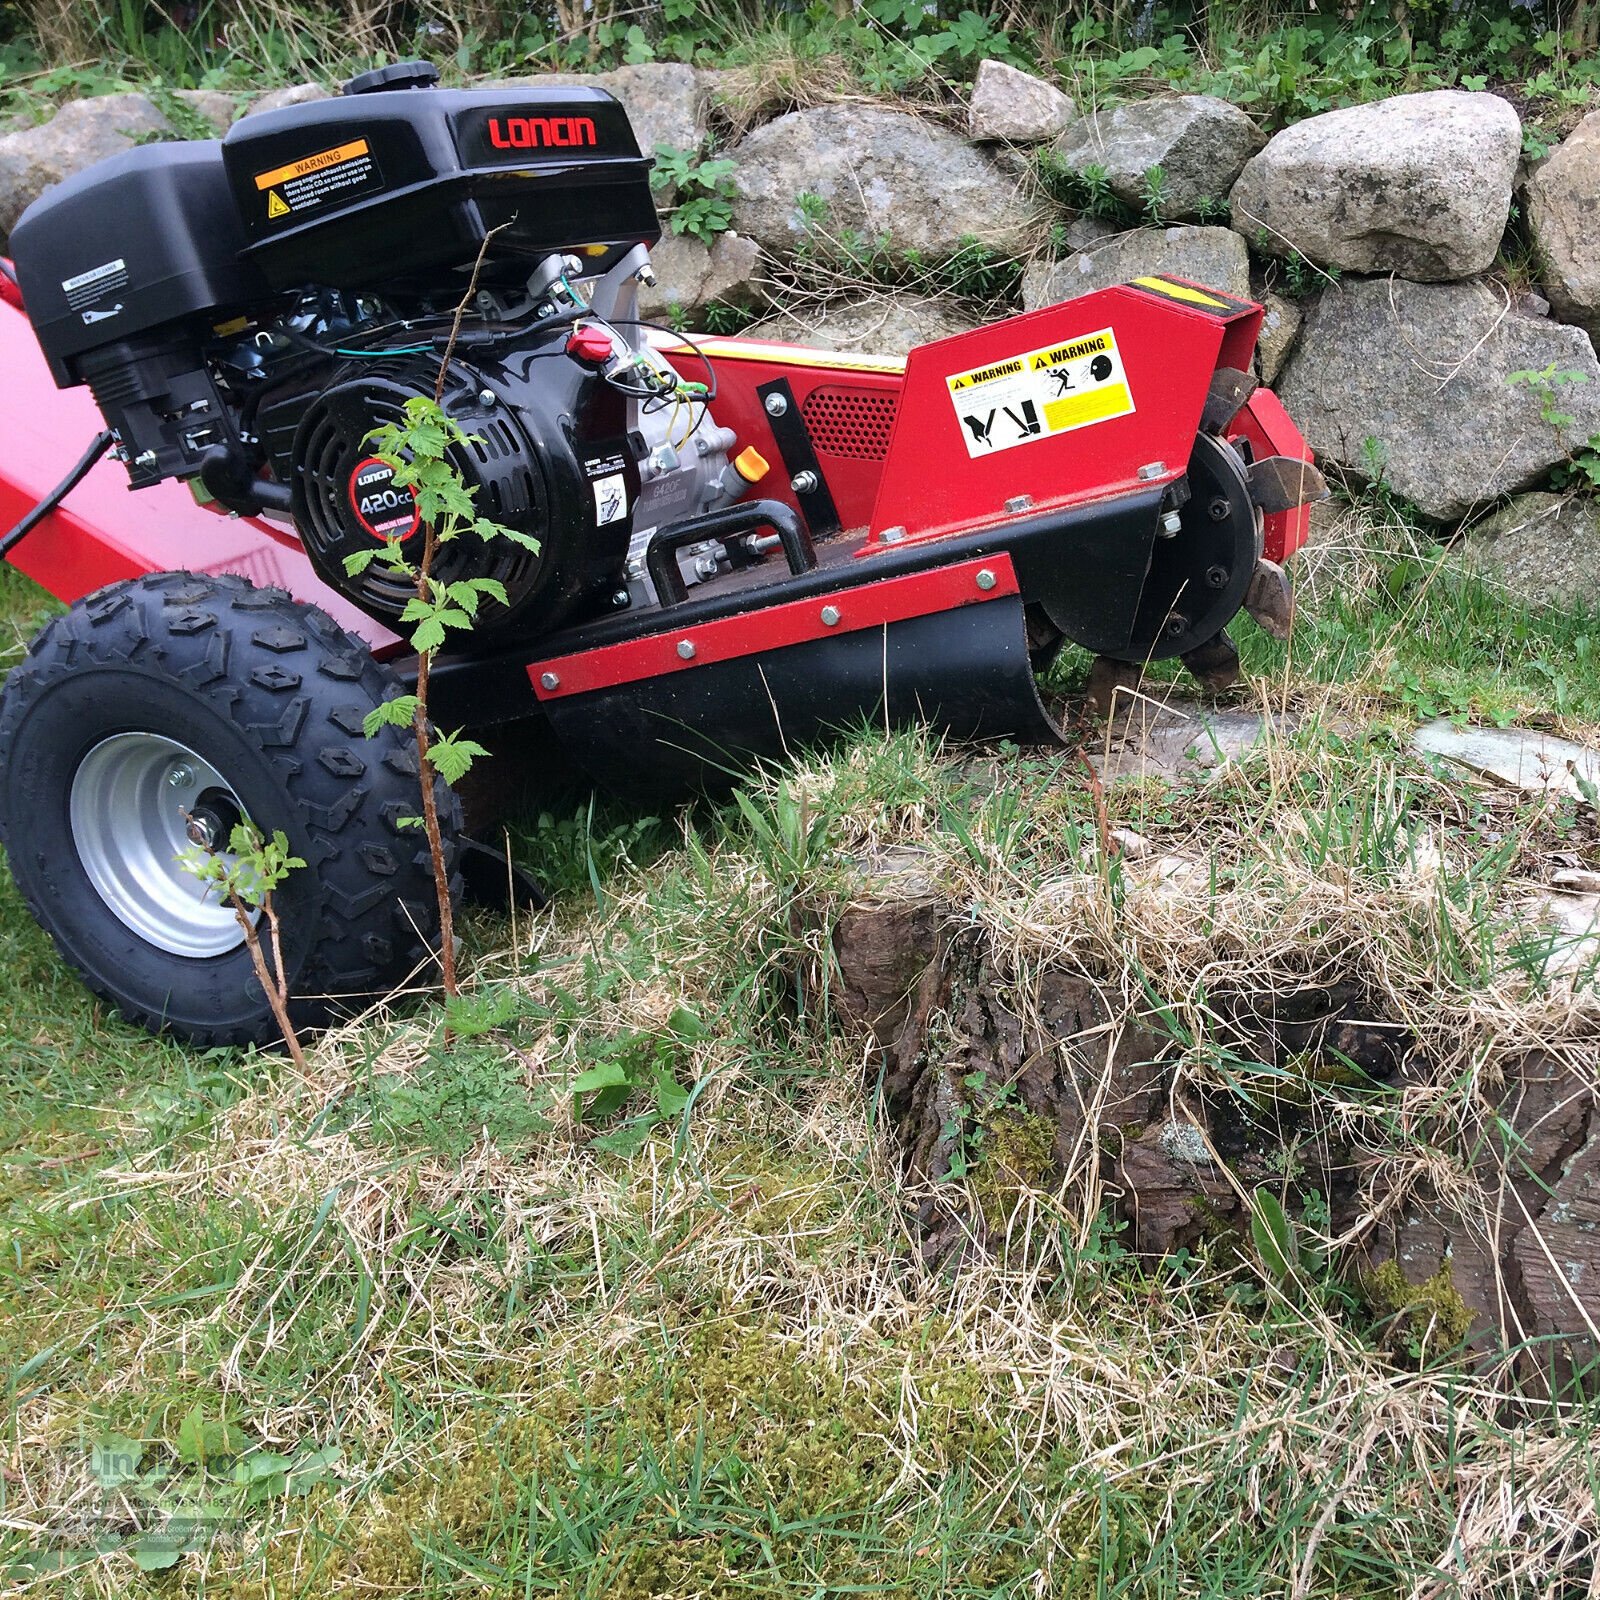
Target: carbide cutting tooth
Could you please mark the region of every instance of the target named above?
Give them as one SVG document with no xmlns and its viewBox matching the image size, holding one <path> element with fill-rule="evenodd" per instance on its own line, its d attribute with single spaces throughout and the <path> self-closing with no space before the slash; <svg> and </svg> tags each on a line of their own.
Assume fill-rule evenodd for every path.
<svg viewBox="0 0 1600 1600">
<path fill-rule="evenodd" d="M 1258 563 L 1245 594 L 1243 607 L 1270 636 L 1281 641 L 1287 641 L 1291 634 L 1294 616 L 1294 598 L 1290 579 L 1282 566 L 1263 557 Z"/>
<path fill-rule="evenodd" d="M 1220 436 L 1260 384 L 1255 377 L 1237 369 L 1222 367 L 1216 370 L 1211 380 L 1201 419 L 1201 430 Z"/>
<path fill-rule="evenodd" d="M 1329 493 L 1327 483 L 1320 471 L 1308 460 L 1282 455 L 1259 458 L 1249 466 L 1247 477 L 1252 500 L 1267 516 L 1326 499 Z"/>
</svg>

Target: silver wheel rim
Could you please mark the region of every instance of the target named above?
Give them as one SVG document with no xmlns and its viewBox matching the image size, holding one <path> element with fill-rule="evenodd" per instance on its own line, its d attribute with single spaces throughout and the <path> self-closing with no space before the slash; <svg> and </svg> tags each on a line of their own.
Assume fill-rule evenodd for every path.
<svg viewBox="0 0 1600 1600">
<path fill-rule="evenodd" d="M 146 941 L 167 952 L 191 958 L 217 957 L 242 945 L 244 936 L 231 906 L 181 865 L 179 857 L 212 838 L 225 843 L 233 816 L 243 816 L 243 808 L 227 781 L 211 764 L 177 741 L 149 733 L 123 733 L 104 739 L 88 752 L 73 778 L 69 802 L 70 827 L 79 859 L 95 890 L 120 921 Z M 225 861 L 237 859 L 219 850 Z"/>
</svg>

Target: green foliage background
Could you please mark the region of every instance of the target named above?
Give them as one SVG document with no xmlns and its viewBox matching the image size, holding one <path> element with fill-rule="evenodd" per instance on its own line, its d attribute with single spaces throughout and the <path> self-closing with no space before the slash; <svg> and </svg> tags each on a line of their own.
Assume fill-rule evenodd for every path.
<svg viewBox="0 0 1600 1600">
<path fill-rule="evenodd" d="M 509 0 L 127 0 L 91 7 L 72 0 L 0 0 L 0 91 L 50 100 L 106 80 L 159 78 L 184 87 L 249 87 L 339 72 L 397 56 L 424 54 L 462 75 L 548 67 L 608 66 L 660 59 L 757 68 L 826 57 L 871 93 L 947 93 L 989 56 L 1070 77 L 1081 96 L 1095 101 L 1166 85 L 1221 93 L 1272 122 L 1409 87 L 1514 85 L 1533 102 L 1588 93 L 1600 20 L 1600 0 L 1464 0 L 1389 0 L 1383 4 L 1153 3 L 972 4 L 970 0 L 817 0 L 592 1 L 562 0 L 528 6 Z"/>
</svg>

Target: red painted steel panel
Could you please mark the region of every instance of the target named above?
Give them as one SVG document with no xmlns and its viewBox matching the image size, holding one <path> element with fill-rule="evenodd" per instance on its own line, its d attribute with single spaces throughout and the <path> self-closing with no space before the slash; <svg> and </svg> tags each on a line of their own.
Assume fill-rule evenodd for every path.
<svg viewBox="0 0 1600 1600">
<path fill-rule="evenodd" d="M 882 486 L 872 515 L 872 549 L 885 528 L 903 527 L 912 540 L 1002 525 L 1008 519 L 1099 499 L 1179 477 L 1185 471 L 1225 329 L 1217 317 L 1120 286 L 912 350 Z M 1071 348 L 1109 330 L 1133 409 L 1053 434 L 1046 432 L 1018 443 L 1006 429 L 1024 429 L 1003 405 L 973 402 L 990 380 L 980 375 L 959 401 L 948 380 L 1000 371 L 1033 351 Z M 969 452 L 972 424 L 963 424 L 963 408 L 988 415 L 1006 447 Z M 1018 494 L 1030 497 L 1028 505 L 1006 509 Z M 1114 369 L 1106 393 L 1118 382 Z"/>
<path fill-rule="evenodd" d="M 993 556 L 887 579 L 802 600 L 755 607 L 749 612 L 572 654 L 533 661 L 526 669 L 539 699 L 549 701 L 852 632 L 1017 594 L 1018 584 L 1010 557 L 1000 552 Z M 679 653 L 681 644 L 691 644 L 694 654 L 687 658 Z M 823 620 L 824 609 L 838 613 L 832 625 Z M 979 581 L 985 571 L 995 580 L 987 589 Z M 558 682 L 549 688 L 540 680 L 552 673 Z"/>
<path fill-rule="evenodd" d="M 1313 454 L 1279 399 L 1272 391 L 1263 388 L 1255 391 L 1233 425 L 1233 435 L 1248 440 L 1257 458 L 1279 455 L 1312 462 Z M 1270 560 L 1281 562 L 1301 548 L 1309 534 L 1310 506 L 1303 505 L 1263 518 L 1263 554 Z"/>
<path fill-rule="evenodd" d="M 114 581 L 151 572 L 174 570 L 238 574 L 260 585 L 275 585 L 320 608 L 382 655 L 400 648 L 399 639 L 320 581 L 292 532 L 260 518 L 232 518 L 196 504 L 186 485 L 171 480 L 132 493 L 123 466 L 107 456 L 96 465 L 59 508 L 13 550 L 9 561 L 66 603 Z M 61 481 L 104 422 L 87 388 L 57 389 L 25 315 L 5 303 L 0 308 L 0 532 L 14 525 Z"/>
</svg>

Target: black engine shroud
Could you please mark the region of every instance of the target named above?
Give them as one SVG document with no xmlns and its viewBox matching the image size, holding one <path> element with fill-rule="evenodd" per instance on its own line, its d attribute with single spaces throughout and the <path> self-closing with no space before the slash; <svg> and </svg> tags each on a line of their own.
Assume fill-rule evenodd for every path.
<svg viewBox="0 0 1600 1600">
<path fill-rule="evenodd" d="M 468 281 L 478 289 L 451 353 L 441 403 L 470 439 L 451 456 L 474 495 L 475 515 L 538 539 L 539 549 L 469 533 L 440 549 L 436 577 L 496 579 L 508 600 L 484 604 L 479 631 L 502 635 L 544 629 L 621 582 L 639 490 L 642 440 L 629 428 L 627 397 L 563 350 L 576 310 L 528 283 L 535 265 L 557 259 L 595 280 L 660 235 L 644 159 L 620 105 L 604 92 L 580 87 L 442 91 L 426 66 L 369 73 L 340 98 L 246 116 L 222 140 L 143 146 L 95 166 L 49 191 L 17 223 L 10 242 L 26 306 L 58 385 L 90 384 L 136 488 L 172 477 L 195 479 L 233 510 L 290 512 L 320 576 L 375 616 L 393 623 L 411 590 L 376 563 L 352 578 L 344 559 L 388 536 L 416 534 L 415 499 L 374 456 L 373 429 L 400 421 L 408 398 L 432 395 Z"/>
</svg>

